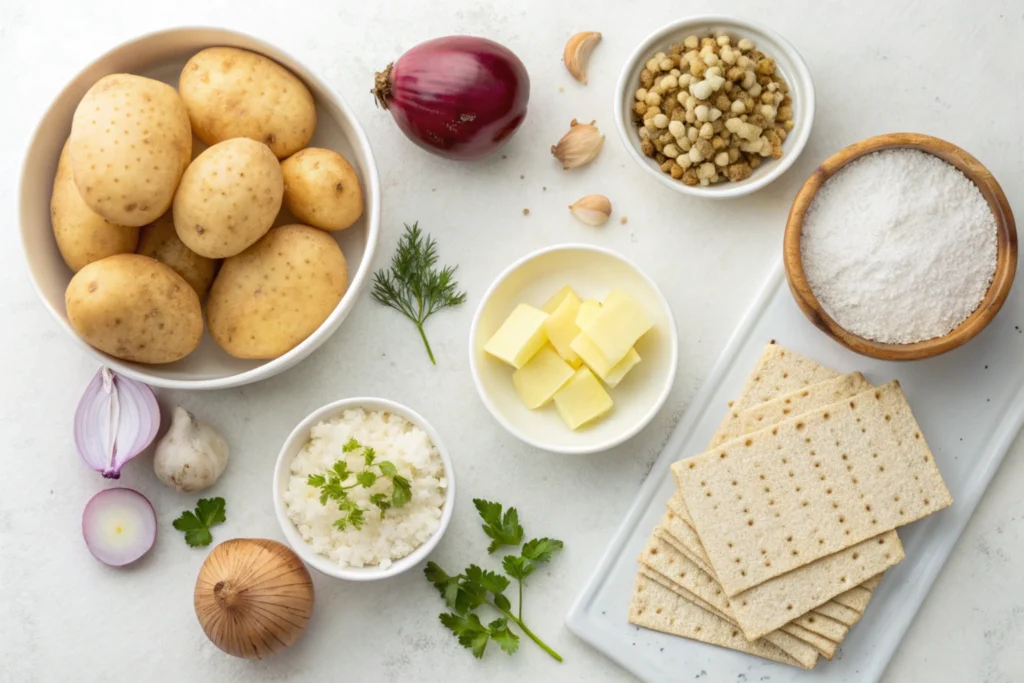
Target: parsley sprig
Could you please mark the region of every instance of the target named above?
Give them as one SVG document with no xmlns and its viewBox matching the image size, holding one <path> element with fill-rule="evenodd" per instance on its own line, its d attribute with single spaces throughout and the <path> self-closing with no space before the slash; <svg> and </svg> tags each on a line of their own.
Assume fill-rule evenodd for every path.
<svg viewBox="0 0 1024 683">
<path fill-rule="evenodd" d="M 370 495 L 369 502 L 378 509 L 382 520 L 388 509 L 402 507 L 411 500 L 411 486 L 409 480 L 399 474 L 394 464 L 386 460 L 377 461 L 375 449 L 364 446 L 353 438 L 342 446 L 342 452 L 347 455 L 361 450 L 364 467 L 359 471 L 351 471 L 346 459 L 339 460 L 324 474 L 310 474 L 307 478 L 307 484 L 320 490 L 320 504 L 325 505 L 330 501 L 335 501 L 342 515 L 332 525 L 343 532 L 350 525 L 359 531 L 365 523 L 367 511 L 348 495 L 348 491 L 357 487 L 370 488 L 381 478 L 391 478 L 393 490 L 390 496 L 381 492 Z M 347 483 L 353 476 L 355 481 Z"/>
<path fill-rule="evenodd" d="M 445 308 L 457 306 L 466 301 L 466 293 L 458 291 L 458 285 L 454 278 L 457 266 L 445 266 L 439 270 L 435 268 L 438 258 L 436 241 L 429 235 L 424 235 L 418 227 L 418 222 L 411 226 L 405 225 L 406 231 L 400 239 L 397 249 L 392 259 L 390 270 L 381 270 L 375 273 L 372 295 L 380 303 L 397 310 L 414 322 L 424 343 L 432 364 L 437 365 L 423 327 L 426 320 L 433 314 Z"/>
<path fill-rule="evenodd" d="M 481 658 L 489 641 L 494 641 L 509 656 L 517 651 L 520 637 L 509 628 L 509 621 L 519 627 L 523 633 L 557 661 L 562 662 L 562 657 L 539 638 L 524 624 L 522 614 L 524 581 L 535 571 L 538 565 L 549 561 L 563 546 L 562 541 L 546 538 L 538 538 L 526 542 L 518 555 L 505 555 L 501 566 L 508 577 L 472 564 L 459 575 L 450 575 L 435 562 L 428 562 L 424 575 L 437 589 L 451 612 L 439 614 L 440 622 L 455 635 L 462 646 L 470 649 L 475 657 Z M 474 504 L 484 523 L 483 530 L 492 541 L 488 549 L 489 554 L 502 547 L 520 547 L 524 533 L 515 508 L 510 508 L 503 513 L 501 504 L 474 498 Z M 483 605 L 489 605 L 503 615 L 485 625 L 474 612 Z M 509 576 L 517 582 L 519 596 L 517 613 L 513 613 L 511 602 L 505 593 L 511 584 Z"/>
<path fill-rule="evenodd" d="M 210 528 L 226 521 L 225 501 L 221 496 L 210 499 L 199 499 L 194 511 L 185 511 L 171 523 L 175 529 L 184 532 L 186 543 L 191 547 L 209 546 L 213 539 Z"/>
</svg>

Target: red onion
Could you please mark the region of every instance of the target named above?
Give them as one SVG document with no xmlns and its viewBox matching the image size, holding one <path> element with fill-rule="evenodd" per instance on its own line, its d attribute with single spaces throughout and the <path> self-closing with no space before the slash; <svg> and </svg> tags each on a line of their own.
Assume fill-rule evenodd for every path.
<svg viewBox="0 0 1024 683">
<path fill-rule="evenodd" d="M 104 366 L 90 383 L 76 410 L 74 428 L 75 445 L 84 462 L 107 478 L 117 479 L 124 464 L 143 451 L 155 439 L 160 423 L 159 407 L 151 389 L 146 385 L 116 374 Z"/>
<path fill-rule="evenodd" d="M 530 85 L 526 68 L 514 53 L 494 41 L 470 36 L 449 36 L 428 41 L 413 48 L 376 75 L 374 93 L 379 105 L 389 111 L 402 131 L 417 145 L 440 156 L 458 160 L 478 159 L 495 151 L 516 131 L 526 116 Z"/>
<path fill-rule="evenodd" d="M 154 544 L 157 532 L 155 512 L 149 500 L 140 493 L 128 488 L 111 488 L 99 492 L 88 502 L 83 513 L 82 524 L 83 537 L 88 548 L 95 558 L 109 566 L 124 566 L 142 557 Z"/>
</svg>

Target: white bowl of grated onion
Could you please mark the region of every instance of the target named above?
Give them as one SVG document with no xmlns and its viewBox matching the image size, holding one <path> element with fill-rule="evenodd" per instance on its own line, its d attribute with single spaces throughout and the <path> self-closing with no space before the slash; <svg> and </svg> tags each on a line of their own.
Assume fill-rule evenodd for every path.
<svg viewBox="0 0 1024 683">
<path fill-rule="evenodd" d="M 273 495 L 275 512 L 286 541 L 304 562 L 325 575 L 352 581 L 372 581 L 395 576 L 421 563 L 434 549 L 446 530 L 454 510 L 455 484 L 452 459 L 432 426 L 420 414 L 398 403 L 378 398 L 348 398 L 325 405 L 302 420 L 285 440 L 274 468 Z M 333 499 L 322 504 L 319 490 L 306 482 L 309 474 L 326 474 L 334 461 L 348 457 L 352 478 L 340 482 L 352 492 L 352 500 L 368 511 L 362 528 L 339 530 L 332 526 L 334 519 L 345 515 Z M 366 449 L 348 450 L 352 438 L 375 451 L 376 462 L 388 461 L 406 478 L 411 490 L 410 501 L 381 512 L 370 503 L 372 493 L 391 494 L 393 490 L 380 467 L 377 484 L 366 487 L 357 485 L 356 471 L 362 468 Z M 385 548 L 389 556 L 382 561 L 373 561 Z"/>
<path fill-rule="evenodd" d="M 682 194 L 713 199 L 728 199 L 750 194 L 768 185 L 788 170 L 799 156 L 809 139 L 815 112 L 814 84 L 806 64 L 796 48 L 776 32 L 749 20 L 715 15 L 706 15 L 688 18 L 670 24 L 654 32 L 641 43 L 628 59 L 620 75 L 616 90 L 615 116 L 618 133 L 630 157 L 649 175 L 663 185 Z M 777 71 L 787 82 L 792 99 L 793 125 L 782 145 L 782 157 L 777 159 L 767 157 L 746 179 L 690 186 L 662 171 L 655 159 L 644 156 L 641 145 L 642 140 L 633 119 L 633 106 L 636 100 L 635 94 L 640 86 L 640 76 L 647 62 L 658 52 L 668 53 L 671 45 L 683 42 L 687 36 L 706 36 L 726 34 L 734 41 L 748 39 L 767 56 L 775 60 Z"/>
</svg>

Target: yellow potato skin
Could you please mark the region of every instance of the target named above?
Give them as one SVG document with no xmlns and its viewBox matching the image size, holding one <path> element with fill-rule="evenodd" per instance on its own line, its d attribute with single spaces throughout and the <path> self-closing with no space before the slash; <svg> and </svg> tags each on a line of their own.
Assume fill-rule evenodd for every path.
<svg viewBox="0 0 1024 683">
<path fill-rule="evenodd" d="M 212 145 L 231 138 L 245 137 L 265 143 L 280 160 L 307 146 L 315 131 L 317 120 L 314 97 L 300 79 L 275 61 L 253 52 L 231 47 L 212 47 L 200 51 L 186 63 L 179 78 L 179 90 L 187 108 L 194 133 L 207 144 Z"/>
<path fill-rule="evenodd" d="M 73 272 L 77 272 L 90 263 L 115 254 L 134 252 L 139 239 L 139 228 L 113 224 L 94 212 L 86 205 L 74 183 L 68 152 L 69 145 L 65 143 L 60 156 L 54 181 L 50 207 L 51 225 L 58 248 L 64 261 Z"/>
<path fill-rule="evenodd" d="M 247 138 L 235 138 L 214 145 L 198 156 L 185 171 L 173 203 L 173 221 L 179 238 L 192 251 L 207 258 L 216 259 L 237 255 L 260 239 L 270 228 L 282 205 L 283 179 L 280 163 L 267 146 Z"/>
<path fill-rule="evenodd" d="M 353 167 L 343 156 L 332 150 L 317 148 L 306 148 L 296 153 L 281 163 L 284 180 L 284 205 L 303 223 L 329 231 L 344 230 L 356 222 L 363 213 L 363 199 L 359 180 Z"/>
<path fill-rule="evenodd" d="M 136 254 L 118 254 L 89 264 L 73 277 L 66 290 L 65 303 L 70 324 L 86 342 L 98 349 L 123 360 L 152 364 L 169 363 L 184 357 L 196 348 L 202 336 L 203 322 L 199 298 L 186 281 L 169 267 L 151 258 Z"/>
<path fill-rule="evenodd" d="M 105 219 L 119 225 L 138 227 L 154 221 L 169 208 L 180 179 L 190 159 L 192 135 L 185 105 L 172 87 L 156 80 L 128 74 L 113 74 L 100 79 L 84 96 L 75 111 L 69 142 L 70 161 L 75 183 L 87 206 Z"/>
<path fill-rule="evenodd" d="M 278 357 L 301 343 L 325 321 L 341 300 L 348 287 L 347 262 L 337 242 L 324 231 L 304 225 L 289 225 L 273 229 L 257 243 L 239 255 L 225 260 L 213 284 L 207 303 L 207 318 L 210 331 L 217 344 L 232 356 L 249 359 L 269 359 Z"/>
<path fill-rule="evenodd" d="M 179 238 L 174 227 L 172 213 L 168 212 L 151 224 L 142 228 L 137 253 L 152 258 L 165 264 L 185 279 L 201 300 L 206 296 L 216 274 L 218 261 L 201 256 L 190 250 Z"/>
</svg>

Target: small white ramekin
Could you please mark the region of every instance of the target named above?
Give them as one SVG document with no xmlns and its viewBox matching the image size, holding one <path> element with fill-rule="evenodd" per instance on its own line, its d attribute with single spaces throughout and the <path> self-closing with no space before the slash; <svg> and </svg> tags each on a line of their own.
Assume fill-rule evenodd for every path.
<svg viewBox="0 0 1024 683">
<path fill-rule="evenodd" d="M 713 199 L 725 199 L 743 196 L 767 186 L 790 168 L 804 149 L 811 131 L 815 110 L 814 85 L 809 71 L 799 52 L 782 36 L 759 24 L 742 19 L 715 15 L 704 15 L 681 20 L 670 24 L 654 32 L 637 47 L 624 66 L 617 84 L 614 107 L 617 130 L 630 157 L 662 185 L 682 194 Z M 736 40 L 747 38 L 753 41 L 757 48 L 776 61 L 777 68 L 788 84 L 793 101 L 794 125 L 783 144 L 783 155 L 779 160 L 766 158 L 748 179 L 736 182 L 723 182 L 706 186 L 689 186 L 662 172 L 654 159 L 645 156 L 641 150 L 641 140 L 634 124 L 632 110 L 641 72 L 650 58 L 659 51 L 668 52 L 672 44 L 681 42 L 689 35 L 703 36 L 715 32 L 728 34 Z"/>
<path fill-rule="evenodd" d="M 564 244 L 546 248 L 525 256 L 507 268 L 495 281 L 484 295 L 474 318 L 469 337 L 469 352 L 472 377 L 485 407 L 502 426 L 519 439 L 537 448 L 562 454 L 587 454 L 607 450 L 636 435 L 649 423 L 665 403 L 674 381 L 678 362 L 678 334 L 674 318 L 667 301 L 658 287 L 638 266 L 614 251 L 586 244 Z M 551 404 L 539 410 L 528 410 L 517 395 L 512 382 L 513 368 L 483 352 L 483 347 L 517 305 L 527 303 L 539 307 L 563 285 L 570 285 L 584 298 L 602 299 L 612 290 L 624 290 L 647 307 L 655 326 L 637 342 L 636 349 L 642 360 L 617 387 L 608 390 L 616 404 L 611 413 L 593 424 L 574 431 L 567 428 Z"/>
<path fill-rule="evenodd" d="M 276 461 L 273 483 L 273 501 L 277 518 L 287 542 L 304 562 L 325 575 L 351 581 L 373 581 L 398 575 L 419 564 L 432 552 L 446 531 L 454 510 L 455 492 L 455 475 L 451 457 L 434 428 L 420 415 L 406 406 L 381 398 L 350 398 L 333 402 L 316 410 L 299 423 L 287 438 Z M 309 438 L 311 430 L 317 423 L 340 415 L 346 410 L 359 408 L 396 414 L 425 431 L 442 458 L 446 483 L 445 501 L 439 528 L 428 540 L 405 557 L 394 561 L 386 570 L 379 567 L 341 567 L 335 562 L 316 552 L 305 541 L 288 516 L 283 494 L 287 489 L 292 461 Z"/>
</svg>

